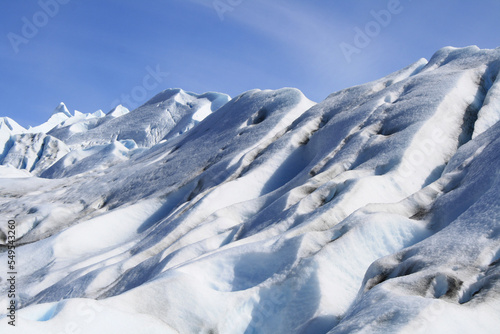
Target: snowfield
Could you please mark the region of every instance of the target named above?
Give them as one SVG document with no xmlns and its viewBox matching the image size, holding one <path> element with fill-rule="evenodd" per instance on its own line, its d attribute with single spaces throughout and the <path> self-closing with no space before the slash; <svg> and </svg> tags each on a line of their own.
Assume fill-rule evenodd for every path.
<svg viewBox="0 0 500 334">
<path fill-rule="evenodd" d="M 168 88 L 134 111 L 119 106 L 108 113 L 72 114 L 62 103 L 46 123 L 26 130 L 9 118 L 0 118 L 0 267 L 0 333 L 434 333 L 500 333 L 500 167 L 500 49 L 446 48 L 439 50 L 429 61 L 424 59 L 379 80 L 333 93 L 320 103 L 312 102 L 297 89 L 251 90 L 233 98 L 221 93 L 196 94 Z M 16 223 L 16 327 L 8 324 L 7 221 Z"/>
</svg>

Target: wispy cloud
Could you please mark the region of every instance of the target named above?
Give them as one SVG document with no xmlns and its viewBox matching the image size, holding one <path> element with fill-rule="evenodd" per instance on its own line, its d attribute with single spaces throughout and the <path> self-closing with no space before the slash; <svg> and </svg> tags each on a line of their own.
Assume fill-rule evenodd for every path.
<svg viewBox="0 0 500 334">
<path fill-rule="evenodd" d="M 295 1 L 275 1 L 253 0 L 251 1 L 242 1 L 240 5 L 234 6 L 231 11 L 224 12 L 224 20 L 219 23 L 226 26 L 230 29 L 235 25 L 244 26 L 250 34 L 255 34 L 260 40 L 267 40 L 276 47 L 274 51 L 278 50 L 302 64 L 301 68 L 297 68 L 297 72 L 302 71 L 311 79 L 316 77 L 319 86 L 326 77 L 338 77 L 337 69 L 342 56 L 338 49 L 341 33 L 348 24 L 340 11 L 332 16 L 331 11 L 329 17 L 325 16 L 320 7 Z M 217 11 L 213 6 L 213 1 L 189 0 L 190 2 L 204 7 L 208 10 L 213 11 L 213 15 L 217 15 Z M 274 50 L 256 50 L 264 56 L 268 55 Z M 327 91 L 333 88 L 325 87 Z M 327 95 L 326 91 L 322 95 Z"/>
</svg>

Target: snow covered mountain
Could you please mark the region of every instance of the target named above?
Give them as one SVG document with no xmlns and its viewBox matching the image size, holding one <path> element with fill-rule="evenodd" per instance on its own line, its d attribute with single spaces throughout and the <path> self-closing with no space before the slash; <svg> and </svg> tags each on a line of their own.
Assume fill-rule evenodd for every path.
<svg viewBox="0 0 500 334">
<path fill-rule="evenodd" d="M 166 90 L 133 112 L 119 106 L 107 114 L 70 114 L 62 104 L 46 124 L 26 130 L 7 118 L 0 119 L 0 244 L 0 263 L 7 264 L 7 220 L 15 220 L 17 242 L 16 328 L 9 325 L 8 313 L 0 314 L 0 332 L 5 333 L 464 333 L 497 333 L 500 329 L 500 181 L 500 78 L 500 49 L 446 48 L 440 50 L 428 61 L 423 59 L 382 79 L 334 93 L 318 104 L 308 100 L 298 89 L 251 90 L 232 99 L 220 93 L 193 94 L 177 89 Z M 6 269 L 0 273 L 0 304 L 5 311 L 9 303 Z"/>
</svg>

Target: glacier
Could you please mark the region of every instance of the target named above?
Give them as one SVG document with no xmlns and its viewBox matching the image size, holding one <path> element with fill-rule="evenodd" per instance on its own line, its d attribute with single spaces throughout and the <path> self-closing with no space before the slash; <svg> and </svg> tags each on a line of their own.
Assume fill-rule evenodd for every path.
<svg viewBox="0 0 500 334">
<path fill-rule="evenodd" d="M 108 113 L 70 113 L 62 102 L 46 123 L 25 129 L 7 116 L 0 119 L 0 266 L 7 266 L 7 221 L 16 221 L 17 287 L 17 326 L 8 325 L 7 269 L 0 271 L 0 332 L 5 333 L 499 333 L 500 327 L 500 121 L 500 48 L 488 50 L 473 46 L 464 48 L 446 47 L 436 52 L 429 61 L 422 59 L 381 79 L 333 93 L 320 103 L 312 102 L 299 89 L 251 90 L 233 98 L 221 93 L 196 94 L 179 89 L 167 89 L 133 111 L 119 105 Z"/>
</svg>

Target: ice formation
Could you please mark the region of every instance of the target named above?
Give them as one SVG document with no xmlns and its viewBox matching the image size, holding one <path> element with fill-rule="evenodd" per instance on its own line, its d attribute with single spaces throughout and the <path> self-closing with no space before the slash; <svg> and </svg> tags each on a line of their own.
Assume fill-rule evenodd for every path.
<svg viewBox="0 0 500 334">
<path fill-rule="evenodd" d="M 62 104 L 46 124 L 26 130 L 7 118 L 0 119 L 0 244 L 0 263 L 7 263 L 6 240 L 8 219 L 16 220 L 18 264 L 17 325 L 9 327 L 5 312 L 8 303 L 5 271 L 0 272 L 0 332 L 10 333 L 166 333 L 498 333 L 500 329 L 500 177 L 498 165 L 500 161 L 500 49 L 444 48 L 427 61 L 423 59 L 379 80 L 333 93 L 320 103 L 309 101 L 298 89 L 252 90 L 233 98 L 217 93 L 195 94 L 169 88 L 132 112 L 120 106 L 106 114 L 70 114 Z"/>
</svg>

